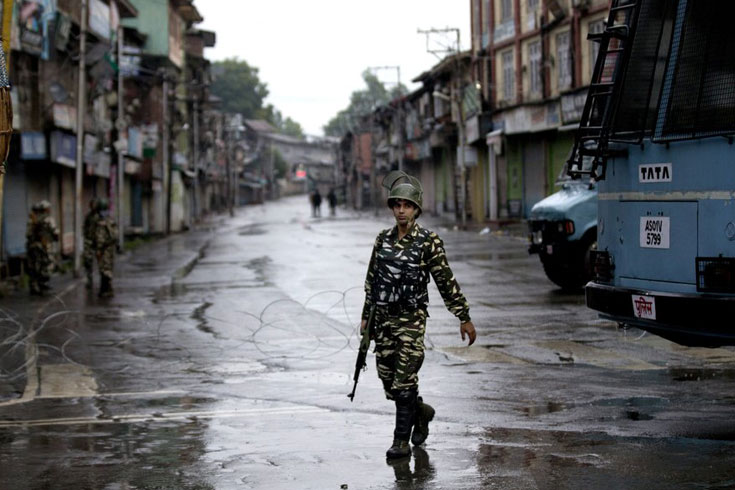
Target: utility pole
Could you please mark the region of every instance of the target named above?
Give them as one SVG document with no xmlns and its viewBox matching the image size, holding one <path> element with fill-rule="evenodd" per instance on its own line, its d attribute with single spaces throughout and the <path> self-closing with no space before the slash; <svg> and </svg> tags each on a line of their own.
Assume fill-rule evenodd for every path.
<svg viewBox="0 0 735 490">
<path fill-rule="evenodd" d="M 81 270 L 81 256 L 83 243 L 82 236 L 82 214 L 83 182 L 84 122 L 86 110 L 86 42 L 87 20 L 87 6 L 88 0 L 81 0 L 80 45 L 80 53 L 78 69 L 78 77 L 76 133 L 75 190 L 74 219 L 74 276 L 79 278 Z"/>
<path fill-rule="evenodd" d="M 226 200 L 229 213 L 231 217 L 235 215 L 234 214 L 232 199 L 233 195 L 232 188 L 231 161 L 231 144 L 230 139 L 232 136 L 232 126 L 233 122 L 228 114 L 225 123 L 225 143 L 226 161 L 225 159 L 226 167 Z"/>
<path fill-rule="evenodd" d="M 117 62 L 118 66 L 117 79 L 117 116 L 115 124 L 119 141 L 120 141 L 122 132 L 125 128 L 124 108 L 123 99 L 123 84 L 122 63 L 124 27 L 119 23 L 117 35 Z M 117 166 L 116 219 L 118 226 L 118 250 L 122 252 L 124 245 L 124 228 L 122 206 L 122 195 L 124 187 L 124 150 L 116 146 Z M 116 177 L 111 175 L 111 179 Z"/>
<path fill-rule="evenodd" d="M 194 197 L 193 201 L 194 207 L 194 217 L 195 223 L 199 218 L 200 209 L 199 182 L 199 112 L 199 99 L 198 86 L 196 87 L 194 96 L 193 105 L 193 122 L 192 126 L 193 130 L 193 158 L 195 175 L 193 180 L 194 188 Z"/>
<path fill-rule="evenodd" d="M 460 222 L 463 229 L 466 227 L 466 197 L 467 193 L 466 188 L 465 144 L 465 129 L 464 116 L 462 108 L 462 93 L 461 80 L 458 79 L 456 85 L 453 89 L 453 98 L 457 107 L 458 123 L 458 163 L 460 175 Z"/>
<path fill-rule="evenodd" d="M 164 183 L 165 200 L 163 204 L 165 216 L 165 231 L 167 235 L 171 233 L 171 218 L 170 214 L 171 200 L 171 167 L 169 159 L 170 147 L 170 131 L 169 110 L 169 86 L 168 75 L 164 70 L 163 74 L 162 89 L 163 93 L 162 112 L 162 176 Z"/>
</svg>

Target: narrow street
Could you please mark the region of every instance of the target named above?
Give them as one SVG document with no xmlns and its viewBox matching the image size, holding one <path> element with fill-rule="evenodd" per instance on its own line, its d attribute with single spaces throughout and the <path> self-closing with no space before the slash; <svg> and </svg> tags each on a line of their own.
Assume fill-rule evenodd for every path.
<svg viewBox="0 0 735 490">
<path fill-rule="evenodd" d="M 523 230 L 456 230 L 429 216 L 419 220 L 444 238 L 450 263 L 469 301 L 479 340 L 469 349 L 460 340 L 458 321 L 447 312 L 435 287 L 431 284 L 426 359 L 420 374 L 421 395 L 438 410 L 427 443 L 415 449 L 411 460 L 387 465 L 384 454 L 392 439 L 394 408 L 383 396 L 371 353 L 353 404 L 349 402 L 366 265 L 376 232 L 393 224 L 388 211 L 361 213 L 338 208 L 336 217 L 311 218 L 306 195 L 238 209 L 235 218 L 217 216 L 198 229 L 145 244 L 118 260 L 114 299 L 100 300 L 79 281 L 53 280 L 54 295 L 32 300 L 22 291 L 0 300 L 0 369 L 0 489 L 66 488 L 83 489 L 334 489 L 449 488 L 548 489 L 567 488 L 686 489 L 735 487 L 735 396 L 735 350 L 685 348 L 637 330 L 622 330 L 585 307 L 583 294 L 564 294 L 545 278 L 537 256 L 528 256 Z"/>
</svg>

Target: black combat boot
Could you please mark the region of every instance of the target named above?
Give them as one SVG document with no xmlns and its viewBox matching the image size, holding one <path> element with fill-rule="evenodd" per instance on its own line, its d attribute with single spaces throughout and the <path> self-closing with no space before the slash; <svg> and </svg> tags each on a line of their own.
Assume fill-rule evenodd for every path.
<svg viewBox="0 0 735 490">
<path fill-rule="evenodd" d="M 394 395 L 396 407 L 396 419 L 393 444 L 387 451 L 386 456 L 389 459 L 396 459 L 410 456 L 411 452 L 409 442 L 414 421 L 416 401 L 416 390 L 402 390 Z"/>
<path fill-rule="evenodd" d="M 100 289 L 98 295 L 101 298 L 108 298 L 114 295 L 110 279 L 103 276 L 101 279 Z"/>
<path fill-rule="evenodd" d="M 415 445 L 420 445 L 424 443 L 429 434 L 429 422 L 433 420 L 436 411 L 429 405 L 423 402 L 422 397 L 418 397 L 416 407 L 415 424 L 413 428 L 413 433 L 410 441 Z"/>
</svg>

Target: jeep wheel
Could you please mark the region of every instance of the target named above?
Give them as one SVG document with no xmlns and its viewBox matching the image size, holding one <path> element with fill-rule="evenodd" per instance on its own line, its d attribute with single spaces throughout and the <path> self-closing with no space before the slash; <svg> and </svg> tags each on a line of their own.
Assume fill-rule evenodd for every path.
<svg viewBox="0 0 735 490">
<path fill-rule="evenodd" d="M 549 279 L 564 290 L 571 292 L 579 291 L 592 277 L 592 269 L 590 259 L 590 251 L 597 249 L 596 232 L 589 234 L 582 239 L 579 248 L 580 253 L 576 255 L 575 260 L 570 263 L 560 261 L 551 256 L 541 254 L 541 260 L 546 274 Z"/>
</svg>

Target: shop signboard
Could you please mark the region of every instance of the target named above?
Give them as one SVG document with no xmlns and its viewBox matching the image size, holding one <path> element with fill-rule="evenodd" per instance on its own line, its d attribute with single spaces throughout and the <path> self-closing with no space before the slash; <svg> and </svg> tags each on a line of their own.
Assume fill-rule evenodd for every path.
<svg viewBox="0 0 735 490">
<path fill-rule="evenodd" d="M 89 30 L 103 39 L 110 39 L 110 7 L 100 0 L 90 0 L 89 5 Z"/>
<path fill-rule="evenodd" d="M 143 133 L 139 128 L 135 127 L 129 127 L 127 133 L 127 138 L 128 142 L 127 149 L 127 154 L 132 157 L 142 159 L 143 157 Z"/>
<path fill-rule="evenodd" d="M 88 164 L 92 164 L 96 163 L 97 159 L 97 154 L 98 138 L 91 134 L 84 134 L 84 147 L 83 158 L 84 162 Z"/>
<path fill-rule="evenodd" d="M 579 122 L 582 114 L 587 96 L 587 89 L 576 93 L 562 95 L 561 100 L 561 113 L 563 124 L 567 124 Z"/>
<path fill-rule="evenodd" d="M 12 23 L 11 42 L 11 47 L 48 60 L 50 55 L 49 29 L 50 25 L 56 18 L 56 0 L 21 0 L 16 3 L 13 13 L 14 19 Z"/>
<path fill-rule="evenodd" d="M 23 132 L 21 135 L 21 158 L 24 160 L 43 160 L 47 159 L 46 141 L 45 135 L 40 132 Z"/>
<path fill-rule="evenodd" d="M 124 164 L 124 173 L 130 175 L 136 175 L 140 173 L 142 167 L 142 163 L 125 157 Z"/>
<path fill-rule="evenodd" d="M 59 128 L 73 130 L 76 128 L 76 108 L 66 104 L 54 103 L 52 109 L 52 114 L 54 125 Z"/>
<path fill-rule="evenodd" d="M 51 134 L 51 160 L 55 162 L 71 168 L 76 168 L 76 136 L 59 131 L 53 131 Z"/>
<path fill-rule="evenodd" d="M 560 104 L 557 102 L 551 102 L 541 105 L 520 107 L 503 113 L 502 122 L 504 126 L 506 134 L 531 133 L 559 128 L 561 122 L 560 111 Z"/>
</svg>

